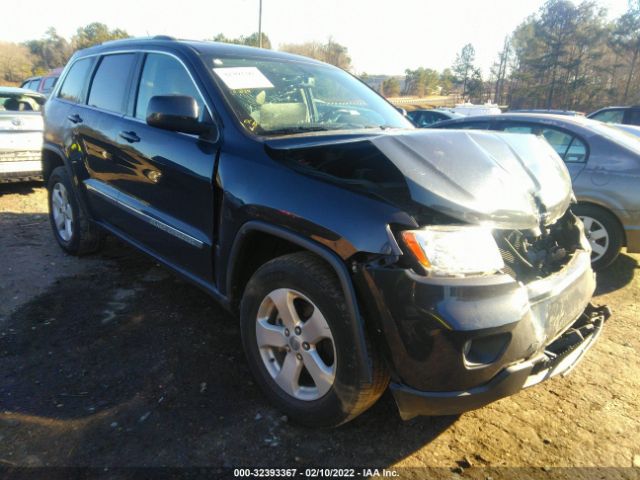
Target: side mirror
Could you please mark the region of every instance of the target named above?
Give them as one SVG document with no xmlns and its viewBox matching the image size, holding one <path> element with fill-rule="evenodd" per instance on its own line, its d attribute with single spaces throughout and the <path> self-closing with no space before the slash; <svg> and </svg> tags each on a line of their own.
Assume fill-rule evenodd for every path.
<svg viewBox="0 0 640 480">
<path fill-rule="evenodd" d="M 195 99 L 189 96 L 177 95 L 164 95 L 162 96 L 154 96 L 150 99 L 148 104 L 146 121 L 148 125 L 166 130 L 199 135 L 205 133 L 210 130 L 210 126 L 204 124 L 199 121 L 199 108 Z"/>
<path fill-rule="evenodd" d="M 397 111 L 405 117 L 409 116 L 408 115 L 408 113 L 405 108 L 399 107 L 395 107 Z"/>
</svg>

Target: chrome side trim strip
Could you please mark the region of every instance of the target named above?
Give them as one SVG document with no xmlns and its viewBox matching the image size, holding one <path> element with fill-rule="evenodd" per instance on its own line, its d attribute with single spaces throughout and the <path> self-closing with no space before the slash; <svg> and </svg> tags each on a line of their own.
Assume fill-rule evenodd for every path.
<svg viewBox="0 0 640 480">
<path fill-rule="evenodd" d="M 137 208 L 122 201 L 117 198 L 118 191 L 112 187 L 106 185 L 98 187 L 95 181 L 90 180 L 85 182 L 86 188 L 99 195 L 106 200 L 115 205 L 125 209 L 140 219 L 153 226 L 191 245 L 200 248 L 204 247 L 204 242 L 193 237 L 176 228 L 169 225 L 151 216 Z"/>
</svg>

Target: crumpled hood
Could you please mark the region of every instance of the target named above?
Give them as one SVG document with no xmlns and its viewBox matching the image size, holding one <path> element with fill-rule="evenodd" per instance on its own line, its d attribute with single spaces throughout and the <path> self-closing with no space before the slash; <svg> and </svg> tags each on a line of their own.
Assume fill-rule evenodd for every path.
<svg viewBox="0 0 640 480">
<path fill-rule="evenodd" d="M 572 193 L 570 176 L 563 162 L 545 140 L 532 135 L 515 134 L 468 130 L 414 130 L 380 135 L 368 139 L 405 175 L 412 200 L 459 220 L 475 224 L 486 224 L 494 228 L 519 229 L 534 229 L 554 222 L 565 213 L 571 202 Z"/>
</svg>

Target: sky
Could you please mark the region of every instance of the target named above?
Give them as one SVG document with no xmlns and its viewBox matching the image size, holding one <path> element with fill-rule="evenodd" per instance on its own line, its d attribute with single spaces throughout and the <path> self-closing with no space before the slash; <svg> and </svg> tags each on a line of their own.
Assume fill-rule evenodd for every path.
<svg viewBox="0 0 640 480">
<path fill-rule="evenodd" d="M 284 43 L 297 43 L 314 40 L 326 41 L 329 36 L 349 49 L 355 73 L 402 75 L 406 68 L 426 67 L 441 70 L 452 65 L 456 55 L 466 43 L 472 43 L 476 51 L 476 63 L 487 76 L 505 39 L 525 18 L 539 9 L 545 0 L 263 0 L 262 29 L 270 38 L 274 47 Z M 20 42 L 42 37 L 49 26 L 55 27 L 60 35 L 70 38 L 78 27 L 97 21 L 107 24 L 111 28 L 120 28 L 135 36 L 165 34 L 179 38 L 206 39 L 221 33 L 228 37 L 247 35 L 258 30 L 258 0 L 181 0 L 171 3 L 160 0 L 110 0 L 97 2 L 89 0 L 28 0 L 30 10 L 38 13 L 29 17 L 29 21 L 4 22 L 0 34 L 0 41 Z M 599 0 L 599 5 L 608 9 L 610 18 L 619 17 L 626 9 L 628 0 Z"/>
</svg>

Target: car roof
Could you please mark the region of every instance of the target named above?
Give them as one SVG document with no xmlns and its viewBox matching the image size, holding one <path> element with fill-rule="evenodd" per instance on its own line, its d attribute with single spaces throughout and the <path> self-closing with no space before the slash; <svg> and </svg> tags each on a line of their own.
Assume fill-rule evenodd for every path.
<svg viewBox="0 0 640 480">
<path fill-rule="evenodd" d="M 600 132 L 594 127 L 602 123 L 582 116 L 573 116 L 546 114 L 504 113 L 506 114 L 471 116 L 459 119 L 446 120 L 428 127 L 431 128 L 455 128 L 456 125 L 461 125 L 478 122 L 504 122 L 508 121 L 529 122 L 558 127 L 571 130 L 575 133 L 580 133 L 587 136 L 596 135 L 600 135 Z"/>
<path fill-rule="evenodd" d="M 610 106 L 604 107 L 589 113 L 586 117 L 590 117 L 601 112 L 609 110 L 625 110 L 636 109 L 640 109 L 640 105 L 629 105 L 625 106 Z"/>
<path fill-rule="evenodd" d="M 417 108 L 408 113 L 415 112 L 434 112 L 452 115 L 454 116 L 465 117 L 465 115 L 463 115 L 446 108 Z"/>
<path fill-rule="evenodd" d="M 582 115 L 578 112 L 573 110 L 551 109 L 515 109 L 506 113 L 533 113 L 550 114 L 570 116 Z"/>
<path fill-rule="evenodd" d="M 625 109 L 636 108 L 640 107 L 640 105 L 631 105 L 621 106 L 623 105 L 618 106 L 612 105 L 614 106 L 609 106 L 601 108 L 595 111 L 598 111 L 610 109 Z"/>
<path fill-rule="evenodd" d="M 466 116 L 465 118 L 449 120 L 440 124 L 445 125 L 451 125 L 459 123 L 476 122 L 480 122 L 527 121 L 571 124 L 583 127 L 588 128 L 591 123 L 596 121 L 580 116 L 573 116 L 554 114 L 532 113 L 504 113 L 502 114 Z"/>
<path fill-rule="evenodd" d="M 18 87 L 0 86 L 0 94 L 17 95 L 24 95 L 33 96 L 44 97 L 44 95 L 29 89 L 20 88 Z"/>
<path fill-rule="evenodd" d="M 142 49 L 150 47 L 157 47 L 172 48 L 180 50 L 189 50 L 199 55 L 251 57 L 252 58 L 275 59 L 294 61 L 300 61 L 322 65 L 326 64 L 308 57 L 277 51 L 241 45 L 209 41 L 203 41 L 176 39 L 165 36 L 132 38 L 110 41 L 76 52 L 78 57 L 94 54 L 106 53 L 110 51 L 125 49 Z"/>
</svg>

